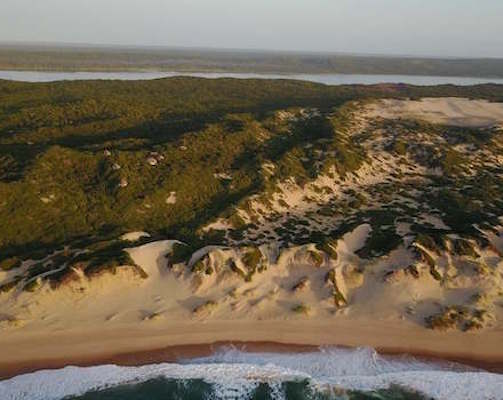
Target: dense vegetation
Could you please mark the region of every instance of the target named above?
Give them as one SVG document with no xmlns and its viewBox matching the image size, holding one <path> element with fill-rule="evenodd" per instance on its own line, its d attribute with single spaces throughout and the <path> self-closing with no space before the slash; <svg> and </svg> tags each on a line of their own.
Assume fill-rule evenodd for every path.
<svg viewBox="0 0 503 400">
<path fill-rule="evenodd" d="M 503 77 L 503 59 L 457 59 L 423 58 L 376 56 L 364 56 L 341 54 L 319 53 L 267 52 L 251 51 L 176 49 L 120 47 L 115 48 L 84 46 L 79 47 L 47 45 L 4 45 L 0 45 L 0 69 L 8 70 L 95 71 L 159 70 L 168 71 L 208 71 L 279 73 L 308 73 L 377 74 L 484 77 L 499 78 Z"/>
<path fill-rule="evenodd" d="M 460 88 L 452 86 L 418 87 L 402 85 L 346 86 L 335 87 L 285 80 L 276 81 L 219 79 L 174 78 L 154 81 L 128 82 L 112 81 L 62 82 L 46 84 L 0 82 L 0 261 L 41 252 L 48 252 L 66 243 L 78 247 L 85 243 L 107 240 L 128 231 L 145 230 L 157 236 L 182 239 L 192 243 L 199 241 L 217 242 L 222 239 L 209 233 L 202 238 L 197 230 L 220 215 L 231 215 L 232 209 L 250 195 L 268 190 L 270 183 L 257 167 L 271 159 L 277 164 L 276 180 L 292 176 L 307 180 L 320 172 L 321 164 L 301 161 L 305 156 L 311 160 L 317 149 L 306 150 L 305 145 L 315 141 L 332 154 L 331 165 L 336 165 L 340 174 L 357 166 L 361 156 L 357 144 L 344 141 L 338 133 L 345 125 L 341 106 L 350 100 L 386 97 L 461 96 L 503 101 L 503 86 L 487 85 Z M 321 113 L 306 121 L 301 120 L 287 133 L 274 111 L 288 109 L 298 112 L 298 108 L 317 107 Z M 440 201 L 439 208 L 461 201 L 449 194 L 448 202 Z M 375 238 L 376 243 L 385 242 L 384 238 Z"/>
</svg>

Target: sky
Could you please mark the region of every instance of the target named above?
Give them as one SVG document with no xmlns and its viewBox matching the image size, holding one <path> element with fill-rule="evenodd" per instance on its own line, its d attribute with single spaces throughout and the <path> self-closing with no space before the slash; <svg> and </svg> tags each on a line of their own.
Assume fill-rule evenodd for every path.
<svg viewBox="0 0 503 400">
<path fill-rule="evenodd" d="M 182 47 L 200 47 L 302 51 L 449 57 L 503 57 L 503 0 L 0 0 L 0 41 L 54 42 L 99 44 Z"/>
</svg>

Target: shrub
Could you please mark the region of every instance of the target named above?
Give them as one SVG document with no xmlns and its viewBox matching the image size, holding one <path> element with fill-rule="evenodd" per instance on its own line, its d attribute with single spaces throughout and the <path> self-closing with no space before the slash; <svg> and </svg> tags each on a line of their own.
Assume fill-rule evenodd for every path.
<svg viewBox="0 0 503 400">
<path fill-rule="evenodd" d="M 333 261 L 337 260 L 338 256 L 336 249 L 337 245 L 337 241 L 335 240 L 326 239 L 321 243 L 317 244 L 316 247 L 319 250 L 325 252 Z"/>
<path fill-rule="evenodd" d="M 439 313 L 425 318 L 425 322 L 430 329 L 439 330 L 445 330 L 455 328 L 458 324 L 463 318 L 463 315 L 459 311 L 455 309 L 448 308 L 443 311 Z"/>
<path fill-rule="evenodd" d="M 33 279 L 23 287 L 23 290 L 29 292 L 34 292 L 40 287 L 40 283 L 38 279 Z"/>
<path fill-rule="evenodd" d="M 229 265 L 231 270 L 242 278 L 246 280 L 249 275 L 246 274 L 243 270 L 238 267 L 234 260 L 231 260 Z"/>
<path fill-rule="evenodd" d="M 189 260 L 193 253 L 193 248 L 185 244 L 177 242 L 178 243 L 174 243 L 171 252 L 166 255 L 166 258 L 168 258 L 171 264 L 185 263 Z"/>
<path fill-rule="evenodd" d="M 196 262 L 192 268 L 192 272 L 194 273 L 210 275 L 213 274 L 214 270 L 212 266 L 210 265 L 209 264 L 209 260 L 206 256 Z"/>
<path fill-rule="evenodd" d="M 262 254 L 259 248 L 255 247 L 243 255 L 242 260 L 245 265 L 250 272 L 254 272 L 258 269 L 260 269 L 263 258 Z"/>
<path fill-rule="evenodd" d="M 22 278 L 15 278 L 15 279 L 7 283 L 0 285 L 0 293 L 7 293 L 11 291 L 17 286 L 21 279 Z"/>
<path fill-rule="evenodd" d="M 307 287 L 309 283 L 309 279 L 307 277 L 303 277 L 303 278 L 299 280 L 299 282 L 294 285 L 292 289 L 293 292 L 297 292 L 302 291 Z"/>
<path fill-rule="evenodd" d="M 310 313 L 310 309 L 311 310 L 309 306 L 304 304 L 300 304 L 293 306 L 292 309 L 293 312 L 299 314 L 304 314 L 306 315 Z"/>
<path fill-rule="evenodd" d="M 406 273 L 410 274 L 411 275 L 415 278 L 418 279 L 420 275 L 417 267 L 415 264 L 411 264 L 413 265 L 410 265 L 405 269 Z"/>
<path fill-rule="evenodd" d="M 407 153 L 407 145 L 404 141 L 400 140 L 395 140 L 393 144 L 393 151 L 399 155 L 403 156 L 404 155 Z"/>
<path fill-rule="evenodd" d="M 442 237 L 438 235 L 433 236 L 424 233 L 420 233 L 415 237 L 415 242 L 425 248 L 433 252 L 438 253 L 442 250 L 446 250 L 445 244 Z"/>
<path fill-rule="evenodd" d="M 457 239 L 453 240 L 453 253 L 462 256 L 466 256 L 474 258 L 478 258 L 480 257 L 476 250 L 475 249 L 472 243 L 471 244 L 468 240 L 462 239 Z"/>
<path fill-rule="evenodd" d="M 334 305 L 337 307 L 343 307 L 347 305 L 347 300 L 338 287 L 337 282 L 335 269 L 331 269 L 327 274 L 325 278 L 325 281 L 331 286 L 332 290 L 332 296 L 334 301 Z"/>
<path fill-rule="evenodd" d="M 430 273 L 433 277 L 435 280 L 440 281 L 442 280 L 442 277 L 438 270 L 437 270 L 435 266 L 431 267 L 430 268 Z"/>
<path fill-rule="evenodd" d="M 403 240 L 401 236 L 397 234 L 394 228 L 385 228 L 373 225 L 373 228 L 363 247 L 355 253 L 362 258 L 366 258 L 366 259 L 386 254 L 393 250 L 403 243 Z"/>
<path fill-rule="evenodd" d="M 196 306 L 193 310 L 194 315 L 198 315 L 210 313 L 217 307 L 217 303 L 215 301 L 209 300 L 204 303 L 198 306 Z"/>
<path fill-rule="evenodd" d="M 308 258 L 316 267 L 320 267 L 323 263 L 324 259 L 323 260 L 323 256 L 320 252 L 312 250 L 308 250 L 307 252 Z"/>
<path fill-rule="evenodd" d="M 16 257 L 12 257 L 4 260 L 0 262 L 0 269 L 7 271 L 21 267 L 22 261 Z"/>
</svg>

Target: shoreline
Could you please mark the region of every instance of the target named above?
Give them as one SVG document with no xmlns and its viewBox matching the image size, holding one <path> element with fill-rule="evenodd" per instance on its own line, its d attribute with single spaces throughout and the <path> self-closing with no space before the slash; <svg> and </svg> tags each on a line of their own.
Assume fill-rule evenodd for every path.
<svg viewBox="0 0 503 400">
<path fill-rule="evenodd" d="M 311 345 L 290 343 L 270 342 L 216 341 L 212 343 L 192 344 L 168 346 L 164 348 L 144 351 L 118 354 L 110 356 L 95 357 L 89 358 L 39 360 L 35 362 L 30 361 L 10 364 L 0 364 L 0 381 L 24 374 L 31 373 L 41 370 L 55 370 L 64 368 L 68 366 L 89 367 L 104 365 L 114 365 L 130 367 L 164 363 L 174 363 L 195 358 L 209 356 L 226 347 L 234 347 L 238 350 L 249 353 L 305 353 L 322 351 L 324 347 L 356 348 L 342 345 Z M 404 352 L 399 349 L 387 348 L 376 348 L 375 351 L 381 355 L 393 357 L 409 356 L 426 362 L 443 363 L 453 363 L 494 373 L 503 374 L 503 359 L 486 360 L 478 359 L 464 355 L 455 356 L 438 353 L 419 351 Z"/>
<path fill-rule="evenodd" d="M 395 356 L 409 355 L 420 359 L 438 362 L 453 362 L 497 373 L 503 373 L 503 349 L 500 344 L 503 336 L 501 330 L 488 331 L 477 334 L 459 334 L 455 332 L 442 333 L 413 329 L 384 322 L 386 333 L 378 320 L 369 325 L 358 321 L 286 321 L 223 321 L 178 323 L 169 329 L 126 327 L 110 330 L 39 332 L 0 337 L 2 352 L 0 359 L 0 380 L 43 369 L 58 369 L 70 365 L 82 367 L 109 364 L 132 366 L 170 362 L 210 355 L 221 347 L 232 346 L 247 352 L 309 352 L 318 351 L 323 347 L 339 347 L 346 348 L 369 347 L 384 355 Z"/>
<path fill-rule="evenodd" d="M 453 85 L 464 87 L 483 85 L 503 85 L 503 78 L 492 77 L 410 74 L 330 73 L 317 73 L 301 72 L 297 73 L 283 72 L 206 71 L 140 70 L 107 70 L 103 71 L 95 70 L 61 70 L 15 69 L 0 69 L 0 81 L 34 83 L 48 83 L 66 81 L 96 80 L 143 81 L 172 78 L 189 78 L 214 79 L 225 78 L 247 80 L 259 79 L 272 80 L 291 80 L 333 86 L 351 86 L 355 85 L 372 86 L 384 84 L 403 84 L 417 86 L 424 86 Z"/>
</svg>

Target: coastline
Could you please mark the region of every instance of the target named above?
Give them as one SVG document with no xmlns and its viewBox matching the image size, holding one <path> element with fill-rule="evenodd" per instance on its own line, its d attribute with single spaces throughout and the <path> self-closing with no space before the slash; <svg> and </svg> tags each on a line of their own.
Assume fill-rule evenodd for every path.
<svg viewBox="0 0 503 400">
<path fill-rule="evenodd" d="M 394 356 L 409 355 L 421 359 L 439 362 L 454 362 L 498 373 L 503 373 L 503 349 L 499 344 L 503 335 L 500 331 L 488 331 L 477 334 L 466 334 L 458 335 L 454 332 L 442 333 L 417 330 L 407 331 L 410 327 L 389 326 L 391 334 L 382 336 L 382 326 L 377 322 L 367 325 L 353 321 L 333 321 L 217 321 L 205 323 L 182 323 L 170 331 L 153 329 L 99 330 L 78 332 L 66 331 L 16 335 L 1 337 L 0 344 L 3 350 L 0 360 L 0 380 L 43 369 L 58 369 L 70 365 L 82 367 L 109 364 L 132 366 L 170 362 L 210 355 L 223 346 L 233 346 L 247 352 L 314 352 L 325 346 L 354 347 L 372 347 L 380 354 Z M 232 324 L 237 325 L 234 330 L 228 328 Z M 330 329 L 334 329 L 336 334 L 331 334 Z"/>
</svg>

